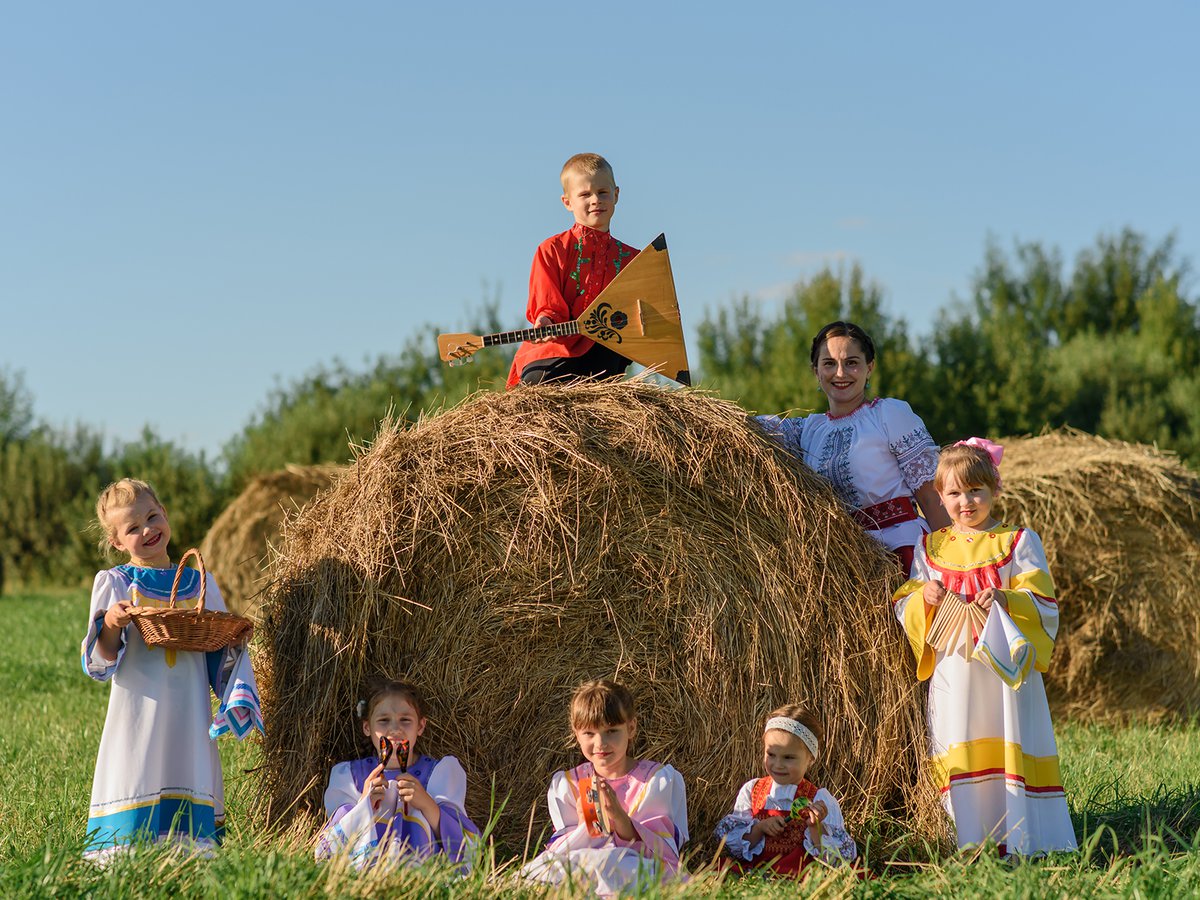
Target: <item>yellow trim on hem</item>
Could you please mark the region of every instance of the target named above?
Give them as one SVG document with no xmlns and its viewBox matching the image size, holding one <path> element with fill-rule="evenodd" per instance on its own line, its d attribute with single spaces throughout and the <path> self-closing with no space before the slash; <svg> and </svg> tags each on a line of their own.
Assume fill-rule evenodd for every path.
<svg viewBox="0 0 1200 900">
<path fill-rule="evenodd" d="M 1006 741 L 1001 738 L 985 738 L 953 745 L 946 753 L 932 758 L 930 762 L 936 784 L 943 790 L 950 786 L 953 777 L 993 770 L 1001 770 L 1006 774 L 1020 777 L 1028 788 L 1060 787 L 1062 783 L 1058 756 L 1037 757 L 1024 753 L 1020 745 Z"/>
</svg>

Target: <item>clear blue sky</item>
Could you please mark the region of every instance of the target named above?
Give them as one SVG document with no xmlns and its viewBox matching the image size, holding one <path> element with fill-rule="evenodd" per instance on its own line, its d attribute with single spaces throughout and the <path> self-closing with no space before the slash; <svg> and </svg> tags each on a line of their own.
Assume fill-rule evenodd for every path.
<svg viewBox="0 0 1200 900">
<path fill-rule="evenodd" d="M 686 327 L 741 293 L 771 303 L 830 259 L 856 259 L 887 291 L 890 311 L 927 333 L 937 309 L 966 292 L 990 233 L 1008 247 L 1015 237 L 1057 245 L 1070 259 L 1098 235 L 1129 225 L 1156 240 L 1176 231 L 1182 254 L 1200 263 L 1199 6 L 1193 3 L 817 4 L 686 4 L 132 3 L 4 3 L 0 10 L 0 367 L 23 372 L 40 417 L 56 425 L 86 421 L 118 439 L 133 439 L 145 422 L 187 447 L 212 452 L 243 426 L 273 386 L 339 357 L 353 367 L 396 348 L 422 322 L 457 330 L 496 289 L 513 328 L 522 320 L 529 262 L 537 242 L 571 224 L 558 199 L 557 170 L 574 151 L 595 150 L 612 160 L 622 192 L 612 231 L 639 247 L 666 231 Z"/>
</svg>

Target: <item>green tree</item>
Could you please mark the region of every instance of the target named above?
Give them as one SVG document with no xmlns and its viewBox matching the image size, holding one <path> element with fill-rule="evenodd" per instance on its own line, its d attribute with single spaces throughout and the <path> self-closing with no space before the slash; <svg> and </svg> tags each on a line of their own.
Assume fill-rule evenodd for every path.
<svg viewBox="0 0 1200 900">
<path fill-rule="evenodd" d="M 793 411 L 823 411 L 827 406 L 811 367 L 811 343 L 818 331 L 830 321 L 849 320 L 861 325 L 872 337 L 877 350 L 877 366 L 871 380 L 871 394 L 898 396 L 910 401 L 920 414 L 932 373 L 927 359 L 911 342 L 905 321 L 890 317 L 884 309 L 884 292 L 877 283 L 867 280 L 860 265 L 854 264 L 847 273 L 827 267 L 810 279 L 799 281 L 773 317 L 763 313 L 761 306 L 743 298 L 730 307 L 705 316 L 699 327 L 700 368 L 705 385 L 757 412 Z"/>
<path fill-rule="evenodd" d="M 0 444 L 20 439 L 28 435 L 32 429 L 34 421 L 32 397 L 26 387 L 22 373 L 0 368 Z"/>
<path fill-rule="evenodd" d="M 414 422 L 420 414 L 454 402 L 479 389 L 503 389 L 513 354 L 491 349 L 475 354 L 470 364 L 452 367 L 439 360 L 436 341 L 437 329 L 429 325 L 407 340 L 398 355 L 378 358 L 366 371 L 355 372 L 341 362 L 319 368 L 290 384 L 276 387 L 250 423 L 223 448 L 230 492 L 236 494 L 254 475 L 279 469 L 290 463 L 306 464 L 345 463 L 351 456 L 350 446 L 370 441 L 390 409 Z M 468 330 L 482 334 L 501 331 L 494 302 L 483 309 L 482 322 Z"/>
</svg>

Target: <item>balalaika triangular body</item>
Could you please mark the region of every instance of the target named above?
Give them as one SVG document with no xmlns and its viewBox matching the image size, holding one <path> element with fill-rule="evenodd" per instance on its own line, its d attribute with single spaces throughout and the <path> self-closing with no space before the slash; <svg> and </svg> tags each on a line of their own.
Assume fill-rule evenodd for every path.
<svg viewBox="0 0 1200 900">
<path fill-rule="evenodd" d="M 628 359 L 684 385 L 690 385 L 690 374 L 679 309 L 665 237 L 661 234 L 634 258 L 574 321 L 482 336 L 471 334 L 443 334 L 437 338 L 441 359 L 452 364 L 463 362 L 484 347 L 537 339 L 580 334 L 610 348 Z"/>
</svg>

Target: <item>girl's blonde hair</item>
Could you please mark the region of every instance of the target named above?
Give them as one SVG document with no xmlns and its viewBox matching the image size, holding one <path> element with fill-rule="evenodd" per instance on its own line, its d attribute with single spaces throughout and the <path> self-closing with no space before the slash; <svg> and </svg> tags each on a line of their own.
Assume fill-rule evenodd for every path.
<svg viewBox="0 0 1200 900">
<path fill-rule="evenodd" d="M 819 719 L 802 705 L 796 704 L 787 704 L 769 713 L 764 722 L 776 717 L 790 718 L 805 726 L 817 739 L 819 745 L 824 748 L 825 740 L 823 727 Z"/>
<path fill-rule="evenodd" d="M 147 482 L 131 478 L 124 478 L 105 487 L 100 494 L 96 503 L 96 520 L 101 536 L 99 544 L 101 550 L 106 550 L 110 548 L 115 537 L 115 530 L 108 521 L 108 514 L 112 509 L 132 506 L 144 496 L 149 496 L 158 507 L 162 508 L 162 504 L 151 485 Z"/>
<path fill-rule="evenodd" d="M 1000 485 L 999 472 L 990 455 L 982 448 L 960 443 L 943 448 L 940 453 L 934 480 L 934 488 L 940 493 L 951 478 L 962 487 L 984 486 L 994 493 L 998 493 Z"/>
<path fill-rule="evenodd" d="M 589 680 L 577 687 L 572 696 L 570 706 L 570 723 L 573 730 L 590 727 L 619 725 L 632 721 L 637 717 L 632 693 L 625 687 L 609 679 Z"/>
</svg>

